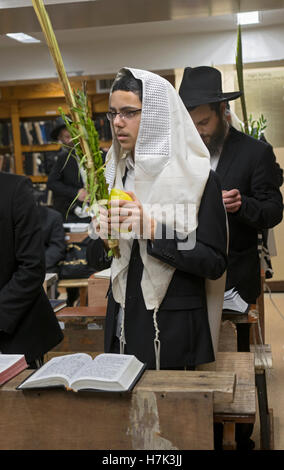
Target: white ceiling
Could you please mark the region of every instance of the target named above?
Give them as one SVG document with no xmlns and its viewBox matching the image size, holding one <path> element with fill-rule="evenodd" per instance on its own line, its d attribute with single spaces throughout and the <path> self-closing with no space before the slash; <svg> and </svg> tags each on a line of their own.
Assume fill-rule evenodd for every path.
<svg viewBox="0 0 284 470">
<path fill-rule="evenodd" d="M 31 5 L 31 0 L 0 0 L 0 9 L 16 8 L 23 7 L 30 7 Z M 95 1 L 93 0 L 44 0 L 44 4 L 47 5 L 57 4 L 77 3 L 89 1 Z"/>
<path fill-rule="evenodd" d="M 79 71 L 87 75 L 102 75 L 113 74 L 125 61 L 129 65 L 155 70 L 163 70 L 183 67 L 187 64 L 233 64 L 237 24 L 236 17 L 238 11 L 253 11 L 257 9 L 261 12 L 261 21 L 260 25 L 243 26 L 245 51 L 245 60 L 249 62 L 261 62 L 269 60 L 283 60 L 284 0 L 84 0 L 43 0 L 48 12 L 68 71 Z M 0 62 L 6 66 L 1 68 L 0 81 L 7 82 L 15 80 L 44 79 L 55 76 L 55 71 L 37 18 L 33 9 L 31 0 L 0 0 Z M 40 44 L 23 44 L 5 36 L 10 32 L 24 32 L 42 40 Z"/>
<path fill-rule="evenodd" d="M 211 16 L 195 18 L 191 17 L 164 21 L 157 21 L 124 25 L 116 25 L 96 27 L 80 29 L 73 29 L 71 35 L 69 30 L 60 30 L 56 32 L 56 37 L 61 44 L 74 42 L 74 33 L 77 41 L 86 42 L 96 39 L 109 38 L 125 38 L 134 36 L 141 37 L 171 35 L 179 35 L 195 33 L 225 31 L 229 31 L 236 30 L 237 26 L 237 21 L 236 14 L 227 14 L 229 15 Z M 261 23 L 258 25 L 253 25 L 242 28 L 244 29 L 250 29 L 274 25 L 284 24 L 284 7 L 283 9 L 261 12 Z M 36 33 L 35 38 L 43 39 L 42 33 Z"/>
<path fill-rule="evenodd" d="M 84 43 L 93 42 L 96 38 L 100 39 L 138 37 L 142 37 L 185 34 L 236 30 L 236 13 L 240 11 L 261 10 L 261 24 L 252 26 L 242 27 L 251 29 L 284 24 L 284 0 L 190 0 L 48 0 L 44 0 L 52 22 L 59 44 L 72 43 Z M 25 32 L 44 41 L 39 24 L 33 9 L 31 0 L 0 0 L 0 48 L 23 47 L 23 45 L 5 36 L 6 33 L 17 32 Z"/>
</svg>

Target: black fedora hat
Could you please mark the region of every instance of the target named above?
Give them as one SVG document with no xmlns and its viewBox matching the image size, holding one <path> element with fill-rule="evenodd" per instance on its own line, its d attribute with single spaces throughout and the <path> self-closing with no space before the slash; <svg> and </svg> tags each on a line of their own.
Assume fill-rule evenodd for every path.
<svg viewBox="0 0 284 470">
<path fill-rule="evenodd" d="M 50 136 L 52 140 L 57 141 L 58 139 L 58 137 L 62 129 L 66 128 L 66 124 L 62 117 L 58 117 L 55 122 L 55 126 L 50 133 Z"/>
<path fill-rule="evenodd" d="M 212 67 L 206 66 L 194 67 L 196 68 L 186 67 L 185 69 L 179 91 L 179 94 L 183 102 L 187 108 L 215 102 L 229 101 L 236 99 L 241 96 L 242 92 L 238 91 L 239 92 L 223 93 L 222 90 L 222 79 L 220 71 Z"/>
</svg>

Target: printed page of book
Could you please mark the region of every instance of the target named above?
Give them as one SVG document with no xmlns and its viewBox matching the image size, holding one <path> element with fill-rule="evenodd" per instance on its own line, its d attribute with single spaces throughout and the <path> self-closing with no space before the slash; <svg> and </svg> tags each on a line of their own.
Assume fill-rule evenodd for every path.
<svg viewBox="0 0 284 470">
<path fill-rule="evenodd" d="M 72 354 L 53 358 L 44 365 L 23 383 L 19 388 L 25 388 L 42 385 L 48 381 L 48 385 L 52 386 L 62 384 L 68 386 L 72 379 L 78 371 L 80 371 L 87 362 L 92 362 L 92 357 L 87 354 L 81 353 L 76 354 Z"/>
<path fill-rule="evenodd" d="M 101 354 L 96 357 L 92 362 L 88 364 L 74 376 L 74 381 L 79 377 L 96 378 L 106 380 L 116 380 L 122 375 L 124 371 L 129 365 L 131 361 L 133 356 L 128 355 L 116 354 Z"/>
<path fill-rule="evenodd" d="M 122 390 L 124 386 L 126 389 L 132 382 L 138 372 L 136 367 L 134 371 L 130 366 L 133 361 L 137 363 L 137 359 L 130 355 L 114 354 L 109 353 L 107 354 L 101 354 L 95 358 L 93 362 L 88 364 L 74 376 L 71 386 L 76 389 L 87 387 L 89 381 L 94 381 L 94 388 L 100 388 L 100 382 L 102 387 L 102 388 L 112 390 Z M 113 387 L 112 384 L 121 383 L 121 379 L 126 373 L 128 380 L 121 386 L 117 388 Z M 140 363 L 142 368 L 143 363 Z"/>
</svg>

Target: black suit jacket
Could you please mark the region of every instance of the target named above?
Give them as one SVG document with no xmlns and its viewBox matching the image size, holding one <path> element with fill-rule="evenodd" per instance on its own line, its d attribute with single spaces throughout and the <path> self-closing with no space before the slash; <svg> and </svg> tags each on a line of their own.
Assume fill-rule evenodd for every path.
<svg viewBox="0 0 284 470">
<path fill-rule="evenodd" d="M 65 231 L 64 231 L 62 215 L 58 212 L 49 207 L 39 205 L 38 207 L 39 211 L 41 228 L 42 229 L 44 246 L 45 250 L 45 260 L 46 272 L 58 272 L 58 262 L 64 260 L 66 252 Z"/>
<path fill-rule="evenodd" d="M 0 284 L 0 352 L 9 354 L 18 353 L 25 354 L 27 361 L 30 362 L 39 357 L 55 346 L 62 340 L 63 336 L 57 320 L 42 286 L 45 276 L 44 252 L 38 211 L 32 193 L 32 185 L 29 179 L 24 177 L 0 172 L 0 257 L 1 261 Z"/>
<path fill-rule="evenodd" d="M 226 290 L 234 287 L 238 290 L 242 298 L 249 303 L 255 303 L 260 293 L 260 262 L 257 249 L 257 243 L 258 231 L 274 227 L 282 220 L 283 208 L 282 196 L 279 190 L 279 169 L 271 146 L 265 142 L 257 140 L 231 127 L 222 152 L 216 171 L 219 176 L 223 190 L 239 189 L 243 201 L 240 210 L 233 214 L 228 213 L 229 231 L 229 252 Z"/>
<path fill-rule="evenodd" d="M 64 222 L 82 222 L 89 221 L 89 218 L 86 219 L 77 217 L 73 212 L 74 207 L 70 209 L 72 203 L 76 197 L 79 189 L 83 188 L 84 186 L 76 159 L 72 153 L 67 160 L 68 152 L 62 150 L 54 164 L 48 177 L 48 181 L 47 185 L 48 189 L 52 190 L 53 196 L 53 207 L 62 214 Z M 77 200 L 76 205 L 82 206 L 81 202 Z M 69 217 L 66 219 L 67 212 Z"/>
<path fill-rule="evenodd" d="M 198 218 L 198 227 L 196 235 L 196 243 L 193 249 L 188 250 L 177 249 L 177 239 L 166 239 L 166 228 L 161 239 L 157 239 L 152 243 L 148 241 L 148 254 L 176 268 L 165 297 L 160 307 L 157 317 L 161 343 L 161 368 L 182 367 L 186 365 L 192 366 L 214 360 L 214 356 L 208 320 L 205 287 L 205 278 L 216 279 L 222 275 L 226 268 L 226 244 L 227 240 L 225 212 L 222 200 L 220 184 L 217 175 L 211 171 L 201 202 Z M 146 310 L 140 284 L 143 271 L 143 266 L 140 255 L 138 243 L 134 241 L 128 271 L 125 311 L 125 329 L 127 349 L 127 353 L 134 354 L 142 361 L 147 363 L 148 368 L 155 368 L 155 357 L 153 343 L 155 333 L 153 323 L 153 312 Z M 110 352 L 115 333 L 116 322 L 119 306 L 114 300 L 110 288 L 109 293 L 105 331 L 105 351 Z M 110 266 L 111 262 L 106 255 L 102 241 L 98 239 L 90 242 L 88 246 L 87 257 L 89 264 L 99 271 Z"/>
</svg>

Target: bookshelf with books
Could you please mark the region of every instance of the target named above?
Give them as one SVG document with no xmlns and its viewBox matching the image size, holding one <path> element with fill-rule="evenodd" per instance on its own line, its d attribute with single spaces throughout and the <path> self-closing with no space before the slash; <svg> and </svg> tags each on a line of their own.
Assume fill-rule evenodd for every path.
<svg viewBox="0 0 284 470">
<path fill-rule="evenodd" d="M 12 172 L 29 176 L 34 183 L 46 183 L 48 176 L 46 159 L 60 150 L 60 145 L 51 141 L 48 137 L 47 127 L 51 125 L 60 114 L 58 108 L 62 107 L 67 114 L 68 110 L 62 89 L 58 81 L 46 81 L 33 83 L 29 82 L 22 84 L 15 82 L 0 86 L 0 122 L 10 122 L 10 133 L 13 141 L 7 145 L 0 147 L 0 155 L 4 155 Z M 107 87 L 101 87 L 100 84 L 106 82 L 109 87 L 113 79 L 104 80 L 87 77 L 77 77 L 70 80 L 72 89 L 82 88 L 82 83 L 85 81 L 88 95 L 90 111 L 100 137 L 100 146 L 103 151 L 107 151 L 112 143 L 109 123 L 106 118 L 106 113 L 108 109 L 109 91 Z M 174 76 L 166 74 L 165 78 L 174 84 Z"/>
<path fill-rule="evenodd" d="M 14 157 L 13 148 L 12 127 L 10 119 L 0 119 L 0 171 L 10 172 L 14 172 Z"/>
<path fill-rule="evenodd" d="M 56 82 L 46 82 L 42 83 L 35 83 L 0 86 L 0 122 L 10 122 L 10 142 L 1 148 L 0 140 L 0 154 L 11 152 L 13 159 L 13 171 L 18 174 L 24 174 L 30 177 L 34 183 L 46 183 L 48 176 L 48 161 L 59 151 L 61 146 L 50 139 L 50 132 L 55 124 L 55 120 L 60 114 L 58 108 L 62 107 L 67 114 L 68 108 L 60 85 Z M 87 90 L 89 98 L 90 110 L 94 119 L 99 112 L 101 124 L 108 107 L 108 94 L 96 94 L 96 80 L 84 79 L 87 83 Z M 111 140 L 106 140 L 106 134 L 105 129 L 102 135 L 101 147 L 107 149 L 111 144 Z M 78 79 L 71 81 L 71 85 L 74 89 L 81 88 L 83 79 Z"/>
</svg>

